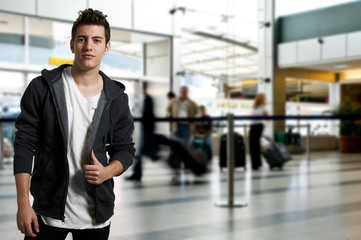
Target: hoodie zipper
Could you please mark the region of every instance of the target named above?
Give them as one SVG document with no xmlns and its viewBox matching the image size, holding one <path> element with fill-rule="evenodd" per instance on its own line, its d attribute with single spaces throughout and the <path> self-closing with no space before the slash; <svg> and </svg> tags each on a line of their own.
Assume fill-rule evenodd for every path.
<svg viewBox="0 0 361 240">
<path fill-rule="evenodd" d="M 98 223 L 97 220 L 97 207 L 98 209 L 97 203 L 97 199 L 96 186 L 94 186 L 94 206 L 95 218 L 95 222 Z M 109 107 L 110 107 L 111 103 L 112 102 L 106 103 L 106 106 L 105 106 L 101 115 L 99 119 L 99 123 L 98 123 L 100 126 L 100 122 L 104 115 L 104 114 Z M 90 154 L 90 160 L 91 164 L 95 164 L 94 163 L 92 160 L 92 159 Z M 89 148 L 94 146 L 91 146 L 89 144 Z M 92 150 L 93 149 L 90 149 L 90 153 Z M 94 134 L 96 134 L 95 132 Z M 94 145 L 94 141 L 93 144 Z M 111 126 L 110 127 L 111 129 Z M 89 149 L 88 150 L 89 152 Z"/>
<path fill-rule="evenodd" d="M 67 140 L 66 140 L 64 131 L 63 126 L 62 128 L 63 123 L 59 114 L 58 105 L 58 103 L 54 95 L 54 93 L 53 88 L 49 82 L 48 82 L 54 103 L 57 116 L 63 139 L 65 144 L 64 145 L 64 152 L 67 156 Z M 63 200 L 62 209 L 61 213 L 60 218 L 63 223 L 65 223 L 65 208 L 67 195 L 68 191 L 69 183 L 69 164 L 67 158 L 68 157 L 65 157 L 66 171 L 66 179 L 65 177 L 66 182 L 66 186 L 64 192 L 64 196 Z M 54 78 L 55 79 L 56 79 L 63 73 L 61 73 Z"/>
</svg>

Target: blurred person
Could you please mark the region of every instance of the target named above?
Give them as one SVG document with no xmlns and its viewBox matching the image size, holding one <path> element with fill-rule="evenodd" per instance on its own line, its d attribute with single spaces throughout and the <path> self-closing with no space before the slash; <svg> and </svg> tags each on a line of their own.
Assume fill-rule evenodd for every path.
<svg viewBox="0 0 361 240">
<path fill-rule="evenodd" d="M 167 94 L 168 101 L 169 101 L 173 100 L 176 96 L 174 92 L 173 91 L 169 91 Z"/>
<path fill-rule="evenodd" d="M 169 91 L 167 94 L 168 104 L 176 97 L 175 93 L 173 91 Z M 171 133 L 172 131 L 172 122 L 170 122 L 169 127 Z M 171 118 L 173 118 L 171 115 L 167 113 L 166 116 L 166 117 Z"/>
<path fill-rule="evenodd" d="M 2 141 L 3 141 L 1 146 L 3 147 L 3 151 L 4 155 L 5 158 L 9 158 L 13 156 L 13 144 L 14 127 L 14 123 L 10 122 L 2 122 L 2 137 L 3 137 Z M 2 109 L 2 115 L 0 112 L 0 118 L 5 119 L 5 118 L 9 118 L 9 108 L 8 106 L 4 106 Z"/>
<path fill-rule="evenodd" d="M 142 86 L 142 89 L 144 97 L 142 109 L 141 134 L 140 152 L 136 154 L 135 160 L 136 159 L 133 170 L 133 174 L 125 179 L 130 180 L 135 180 L 140 181 L 142 177 L 142 156 L 145 155 L 149 156 L 150 158 L 154 160 L 158 158 L 157 154 L 159 149 L 154 137 L 155 121 L 154 108 L 153 101 L 152 97 L 147 93 L 148 86 L 145 81 Z"/>
<path fill-rule="evenodd" d="M 255 170 L 260 170 L 258 169 L 262 166 L 261 155 L 261 144 L 260 142 L 264 127 L 263 121 L 258 119 L 256 120 L 252 120 L 250 130 L 250 149 L 251 161 L 252 169 Z M 266 109 L 266 97 L 264 93 L 258 93 L 255 98 L 253 105 L 253 109 L 251 113 L 252 116 L 268 116 L 268 113 Z"/>
<path fill-rule="evenodd" d="M 11 147 L 12 148 L 13 148 L 15 125 L 15 123 L 13 122 L 4 122 L 3 125 L 3 135 L 8 141 Z M 3 109 L 3 113 L 2 118 L 11 119 L 16 119 L 17 115 L 18 117 L 19 112 L 12 112 L 10 111 L 8 106 L 4 106 Z"/>
<path fill-rule="evenodd" d="M 199 108 L 200 112 L 199 117 L 203 120 L 201 121 L 197 121 L 195 124 L 195 135 L 194 144 L 197 144 L 197 139 L 204 141 L 199 144 L 201 145 L 205 144 L 205 146 L 200 146 L 202 149 L 206 154 L 208 159 L 212 159 L 212 148 L 211 135 L 213 127 L 212 122 L 212 121 L 209 115 L 207 115 L 207 111 L 205 106 L 201 105 Z"/>
<path fill-rule="evenodd" d="M 64 65 L 49 71 L 44 69 L 41 76 L 33 79 L 22 96 L 21 105 L 21 112 L 16 122 L 14 169 L 16 183 L 18 208 L 17 215 L 18 229 L 25 235 L 25 239 L 65 239 L 68 233 L 72 233 L 74 240 L 86 239 L 108 240 L 110 225 L 110 219 L 113 214 L 115 196 L 113 190 L 114 183 L 113 177 L 122 174 L 132 163 L 135 150 L 131 135 L 134 127 L 128 103 L 128 97 L 124 92 L 125 88 L 123 84 L 112 80 L 99 70 L 103 56 L 109 52 L 110 44 L 110 27 L 105 15 L 101 12 L 90 8 L 79 12 L 79 16 L 73 25 L 70 48 L 74 55 L 74 65 Z M 29 202 L 30 174 L 31 176 L 31 192 L 33 196 L 33 206 Z M 108 160 L 106 151 L 110 155 Z"/>
<path fill-rule="evenodd" d="M 195 118 L 198 113 L 198 107 L 196 103 L 187 96 L 189 91 L 188 87 L 184 86 L 180 88 L 179 97 L 175 97 L 175 98 L 171 100 L 167 108 L 167 117 L 180 118 Z M 173 135 L 177 138 L 181 139 L 185 145 L 189 145 L 190 141 L 190 137 L 194 134 L 194 122 L 184 121 L 178 122 L 172 122 L 171 127 Z"/>
</svg>

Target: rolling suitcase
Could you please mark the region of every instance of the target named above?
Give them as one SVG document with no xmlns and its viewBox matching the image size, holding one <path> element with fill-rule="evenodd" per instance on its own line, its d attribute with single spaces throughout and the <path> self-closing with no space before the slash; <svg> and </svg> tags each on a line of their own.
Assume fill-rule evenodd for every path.
<svg viewBox="0 0 361 240">
<path fill-rule="evenodd" d="M 206 155 L 202 152 L 198 151 L 194 151 L 190 148 L 185 145 L 181 140 L 177 139 L 172 139 L 160 134 L 155 134 L 156 137 L 159 144 L 166 145 L 170 147 L 172 153 L 168 162 L 172 168 L 177 167 L 177 163 L 183 162 L 185 167 L 191 170 L 194 174 L 198 176 L 203 174 L 207 172 L 208 162 Z"/>
<path fill-rule="evenodd" d="M 284 144 L 280 143 L 269 143 L 269 147 L 266 148 L 262 150 L 262 153 L 264 157 L 269 165 L 271 170 L 276 167 L 282 169 L 284 164 L 288 161 L 292 159 L 292 157 L 288 151 L 288 150 Z"/>
<path fill-rule="evenodd" d="M 235 168 L 243 167 L 244 169 L 245 165 L 245 145 L 242 136 L 235 132 L 234 135 L 234 164 Z M 227 167 L 227 134 L 223 134 L 221 137 L 220 146 L 220 155 L 219 153 L 220 161 L 220 166 L 221 170 Z"/>
</svg>

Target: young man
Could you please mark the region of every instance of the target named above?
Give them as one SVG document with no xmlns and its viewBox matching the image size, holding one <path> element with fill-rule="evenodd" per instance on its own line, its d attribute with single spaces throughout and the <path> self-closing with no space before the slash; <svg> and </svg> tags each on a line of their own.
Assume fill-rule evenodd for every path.
<svg viewBox="0 0 361 240">
<path fill-rule="evenodd" d="M 27 88 L 21 100 L 21 113 L 16 122 L 16 128 L 14 166 L 18 203 L 17 222 L 19 230 L 25 235 L 25 239 L 64 239 L 70 231 L 75 239 L 109 239 L 110 218 L 113 214 L 114 206 L 113 177 L 122 174 L 132 163 L 135 150 L 131 135 L 134 127 L 133 120 L 128 105 L 128 97 L 124 92 L 125 86 L 108 78 L 100 69 L 102 57 L 108 53 L 110 46 L 110 28 L 105 16 L 102 12 L 90 9 L 79 12 L 79 16 L 73 25 L 70 47 L 74 55 L 74 65 L 63 65 L 50 71 L 43 70 L 42 75 L 34 79 Z M 32 175 L 30 190 L 34 199 L 32 207 L 29 201 L 30 174 Z"/>
</svg>

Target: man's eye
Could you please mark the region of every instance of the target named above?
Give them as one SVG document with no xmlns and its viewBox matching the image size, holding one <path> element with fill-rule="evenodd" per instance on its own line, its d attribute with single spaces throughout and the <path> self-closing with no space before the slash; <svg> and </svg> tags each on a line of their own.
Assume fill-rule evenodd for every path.
<svg viewBox="0 0 361 240">
<path fill-rule="evenodd" d="M 84 38 L 79 38 L 78 41 L 81 42 L 85 41 Z"/>
<path fill-rule="evenodd" d="M 94 41 L 97 43 L 101 43 L 101 40 L 97 39 Z"/>
</svg>

